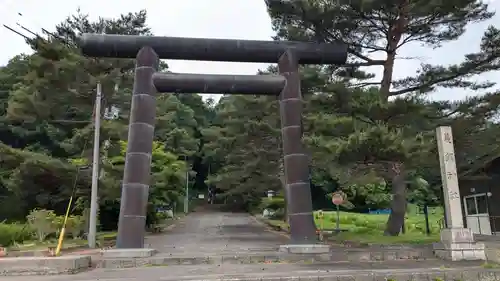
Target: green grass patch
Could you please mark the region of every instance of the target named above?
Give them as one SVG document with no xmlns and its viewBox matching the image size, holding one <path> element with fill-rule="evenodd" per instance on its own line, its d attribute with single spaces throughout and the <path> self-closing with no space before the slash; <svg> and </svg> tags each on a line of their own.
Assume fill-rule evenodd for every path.
<svg viewBox="0 0 500 281">
<path fill-rule="evenodd" d="M 15 244 L 9 247 L 8 246 L 8 250 L 13 251 L 33 251 L 46 250 L 49 248 L 57 246 L 57 240 L 48 240 L 43 242 L 33 241 L 26 241 L 21 244 Z M 87 245 L 87 241 L 82 239 L 66 239 L 63 244 L 62 249 L 68 249 L 78 247 L 82 247 Z"/>
<path fill-rule="evenodd" d="M 266 219 L 266 222 L 270 225 L 274 227 L 278 227 L 284 230 L 286 230 L 288 228 L 288 224 L 285 222 L 281 220 L 270 219 Z"/>
<path fill-rule="evenodd" d="M 27 240 L 21 243 L 15 243 L 9 246 L 7 250 L 14 251 L 33 251 L 46 250 L 52 247 L 56 247 L 58 242 L 57 239 L 52 239 L 41 242 L 34 240 Z M 65 238 L 63 242 L 62 249 L 70 249 L 80 247 L 85 247 L 88 243 L 88 241 L 80 238 L 75 239 L 69 238 Z M 96 239 L 98 244 L 104 244 L 111 241 L 112 242 L 116 240 L 117 232 L 102 232 L 98 233 Z"/>
<path fill-rule="evenodd" d="M 108 231 L 110 232 L 101 232 L 97 234 L 96 240 L 106 240 L 104 241 L 112 240 L 116 240 L 117 236 L 117 232 L 113 231 Z"/>
<path fill-rule="evenodd" d="M 359 232 L 361 233 L 379 230 L 383 232 L 389 215 L 384 214 L 365 214 L 344 212 L 340 212 L 339 218 L 340 228 L 343 229 L 347 229 L 353 232 Z M 405 225 L 406 231 L 410 233 L 412 232 L 425 234 L 425 216 L 420 214 L 409 214 L 406 216 Z M 315 212 L 315 221 L 317 226 L 320 227 L 322 223 L 325 229 L 334 229 L 336 226 L 337 217 L 336 212 L 324 212 L 324 218 L 320 219 L 317 212 Z M 429 214 L 429 222 L 431 233 L 438 233 L 440 229 L 440 222 L 442 216 L 435 214 Z"/>
<path fill-rule="evenodd" d="M 364 244 L 426 244 L 439 241 L 440 225 L 442 218 L 442 212 L 437 212 L 429 214 L 429 223 L 431 232 L 430 236 L 426 234 L 425 217 L 423 214 L 412 213 L 408 214 L 405 223 L 405 233 L 395 237 L 383 235 L 388 217 L 390 215 L 382 214 L 365 214 L 345 212 L 340 212 L 339 220 L 340 228 L 345 231 L 337 234 L 327 236 L 329 241 L 338 242 L 350 242 Z M 337 218 L 336 212 L 323 212 L 324 216 L 321 220 L 315 211 L 315 222 L 319 230 L 322 226 L 324 230 L 335 230 Z M 287 229 L 287 223 L 281 220 L 268 220 L 269 224 L 282 227 L 282 229 Z"/>
</svg>

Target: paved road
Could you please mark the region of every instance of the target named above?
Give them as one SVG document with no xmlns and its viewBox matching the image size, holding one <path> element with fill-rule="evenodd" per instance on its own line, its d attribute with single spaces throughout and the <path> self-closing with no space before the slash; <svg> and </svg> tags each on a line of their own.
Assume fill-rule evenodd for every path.
<svg viewBox="0 0 500 281">
<path fill-rule="evenodd" d="M 146 239 L 146 244 L 155 249 L 163 253 L 167 253 L 188 255 L 192 253 L 203 254 L 230 253 L 253 251 L 276 251 L 278 246 L 287 242 L 287 238 L 281 234 L 270 232 L 261 224 L 252 217 L 247 214 L 236 213 L 206 212 L 201 213 L 195 212 L 182 219 L 175 227 L 164 235 L 151 236 Z"/>
<path fill-rule="evenodd" d="M 213 265 L 192 265 L 164 266 L 156 267 L 106 270 L 100 269 L 88 272 L 70 276 L 71 281 L 156 281 L 201 280 L 208 281 L 212 280 L 217 281 L 223 278 L 244 278 L 281 277 L 337 276 L 342 275 L 346 276 L 370 274 L 370 273 L 389 274 L 422 273 L 428 273 L 443 270 L 442 264 L 438 262 L 421 261 L 412 263 L 398 262 L 376 263 L 308 264 L 269 264 Z M 67 281 L 69 276 L 17 276 L 15 277 L 0 277 L 0 281 Z M 462 271 L 477 270 L 478 266 L 470 266 L 470 263 L 462 263 L 459 262 L 454 265 Z"/>
</svg>

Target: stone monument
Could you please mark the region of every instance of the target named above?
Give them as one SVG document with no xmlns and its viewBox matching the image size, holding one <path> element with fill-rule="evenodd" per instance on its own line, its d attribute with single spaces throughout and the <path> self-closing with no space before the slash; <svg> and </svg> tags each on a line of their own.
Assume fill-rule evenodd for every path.
<svg viewBox="0 0 500 281">
<path fill-rule="evenodd" d="M 445 209 L 445 213 L 447 224 L 446 228 L 441 231 L 441 242 L 434 245 L 434 249 L 435 255 L 441 258 L 454 261 L 465 260 L 485 260 L 485 252 L 483 243 L 476 243 L 472 231 L 468 228 L 464 228 L 461 200 L 458 181 L 453 141 L 452 130 L 449 126 L 437 127 L 436 134 L 437 140 L 444 197 Z"/>
</svg>

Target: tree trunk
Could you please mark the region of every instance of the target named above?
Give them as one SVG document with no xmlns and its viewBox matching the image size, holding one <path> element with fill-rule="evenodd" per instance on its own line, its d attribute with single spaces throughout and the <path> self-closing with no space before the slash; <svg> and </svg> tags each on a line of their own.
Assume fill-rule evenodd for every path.
<svg viewBox="0 0 500 281">
<path fill-rule="evenodd" d="M 395 164 L 393 167 L 393 175 L 391 179 L 391 185 L 393 198 L 391 204 L 391 213 L 389 216 L 384 233 L 384 235 L 391 236 L 398 236 L 402 229 L 404 223 L 406 212 L 407 203 L 406 200 L 406 185 L 404 173 L 401 168 L 401 164 Z"/>
<path fill-rule="evenodd" d="M 408 24 L 408 16 L 410 5 L 409 0 L 402 0 L 399 8 L 398 17 L 394 24 L 389 26 L 387 33 L 387 45 L 385 50 L 387 55 L 386 60 L 383 67 L 383 76 L 381 82 L 380 91 L 381 97 L 381 101 L 386 102 L 388 100 L 393 79 L 394 66 L 396 54 L 398 47 L 399 42 L 400 43 L 402 36 L 406 29 Z"/>
</svg>

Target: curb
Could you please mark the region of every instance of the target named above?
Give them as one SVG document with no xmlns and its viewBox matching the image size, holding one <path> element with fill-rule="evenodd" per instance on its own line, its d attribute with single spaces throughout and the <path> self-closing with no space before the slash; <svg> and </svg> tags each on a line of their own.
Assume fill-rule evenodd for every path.
<svg viewBox="0 0 500 281">
<path fill-rule="evenodd" d="M 386 252 L 345 251 L 341 252 L 332 252 L 324 254 L 301 255 L 277 253 L 245 254 L 240 254 L 188 257 L 164 256 L 154 256 L 146 258 L 112 258 L 100 259 L 97 264 L 98 268 L 114 269 L 125 268 L 157 267 L 168 266 L 218 265 L 233 264 L 231 265 L 254 264 L 296 264 L 309 265 L 313 264 L 324 265 L 359 263 L 367 264 L 374 263 L 378 264 L 382 263 L 417 262 L 429 261 L 434 262 L 440 262 L 434 256 L 423 253 L 409 252 L 400 252 L 396 251 Z"/>
<path fill-rule="evenodd" d="M 161 280 L 210 281 L 217 281 L 221 280 L 228 281 L 315 281 L 339 281 L 368 280 L 372 281 L 379 280 L 456 280 L 479 281 L 495 281 L 500 280 L 500 271 L 496 270 L 487 270 L 476 268 L 469 268 L 467 269 L 453 269 L 449 270 L 431 269 L 427 272 L 417 272 L 422 269 L 403 270 L 399 272 L 390 273 L 385 270 L 379 270 L 368 272 L 366 271 L 351 273 L 345 271 L 317 272 L 297 272 L 295 276 L 293 271 L 288 275 L 270 275 L 266 276 L 261 274 L 251 274 L 247 276 L 237 276 L 211 275 L 202 277 L 200 276 L 191 276 L 191 278 L 177 278 L 179 279 L 167 278 Z"/>
<path fill-rule="evenodd" d="M 46 249 L 42 249 L 40 250 L 9 250 L 8 249 L 7 254 L 4 258 L 9 258 L 28 257 L 40 257 L 47 256 L 48 250 Z M 89 248 L 85 245 L 80 245 L 76 246 L 73 246 L 65 248 L 64 247 L 61 251 L 62 254 L 69 253 L 67 252 L 73 253 L 77 251 L 82 250 L 88 249 Z"/>
</svg>

